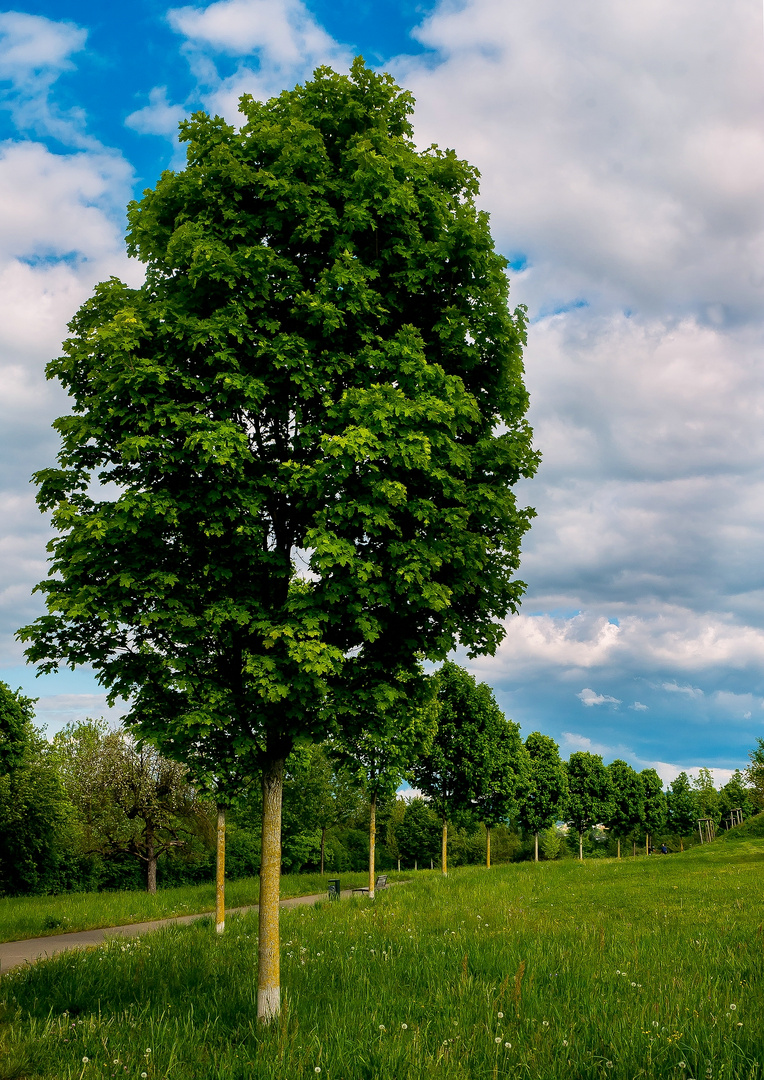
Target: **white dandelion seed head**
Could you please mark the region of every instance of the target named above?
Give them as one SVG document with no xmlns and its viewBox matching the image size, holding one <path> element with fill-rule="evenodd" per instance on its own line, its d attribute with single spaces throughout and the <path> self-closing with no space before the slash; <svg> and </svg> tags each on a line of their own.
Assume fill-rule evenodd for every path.
<svg viewBox="0 0 764 1080">
<path fill-rule="evenodd" d="M 314 1072 L 317 1073 L 321 1073 L 321 1068 L 320 1066 L 316 1066 L 314 1069 Z"/>
<path fill-rule="evenodd" d="M 83 1056 L 82 1060 L 83 1064 L 87 1064 L 89 1061 L 89 1057 L 85 1056 Z"/>
<path fill-rule="evenodd" d="M 401 1026 L 402 1030 L 407 1030 L 408 1025 L 406 1023 L 402 1023 Z"/>
<path fill-rule="evenodd" d="M 542 1023 L 542 1026 L 547 1027 L 549 1026 L 549 1022 L 546 1020 L 545 1019 Z"/>
<path fill-rule="evenodd" d="M 729 1008 L 730 1008 L 731 1011 L 735 1011 L 737 1006 L 735 1005 L 737 1004 L 730 1004 Z"/>
<path fill-rule="evenodd" d="M 684 1061 L 681 1061 L 677 1063 L 679 1068 L 684 1068 L 686 1067 L 686 1063 Z"/>
<path fill-rule="evenodd" d="M 736 1026 L 741 1027 L 743 1026 L 742 1022 L 738 1022 Z"/>
<path fill-rule="evenodd" d="M 502 1041 L 500 1036 L 496 1036 L 494 1041 L 498 1044 L 499 1043 Z"/>
<path fill-rule="evenodd" d="M 612 1068 L 613 1066 L 613 1062 L 611 1061 L 606 1061 L 606 1063 L 605 1063 L 607 1068 Z"/>
<path fill-rule="evenodd" d="M 658 1021 L 653 1021 L 652 1024 L 652 1026 L 657 1028 L 659 1025 Z"/>
<path fill-rule="evenodd" d="M 568 1040 L 563 1040 L 562 1043 L 562 1045 L 567 1047 L 568 1045 Z"/>
<path fill-rule="evenodd" d="M 505 1041 L 504 1046 L 506 1049 L 510 1049 L 512 1045 L 511 1042 L 506 1042 Z"/>
<path fill-rule="evenodd" d="M 497 1016 L 501 1020 L 504 1016 L 503 1012 L 499 1012 L 498 1011 Z"/>
<path fill-rule="evenodd" d="M 148 1074 L 146 1072 L 142 1072 L 141 1075 L 141 1080 L 146 1080 Z"/>
<path fill-rule="evenodd" d="M 636 987 L 637 986 L 636 982 L 633 982 L 632 980 L 631 985 L 632 987 Z"/>
</svg>

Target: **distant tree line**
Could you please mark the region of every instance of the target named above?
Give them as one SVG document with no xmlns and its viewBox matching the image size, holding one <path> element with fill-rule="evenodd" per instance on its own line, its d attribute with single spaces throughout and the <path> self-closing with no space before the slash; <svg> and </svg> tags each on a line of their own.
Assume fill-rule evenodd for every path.
<svg viewBox="0 0 764 1080">
<path fill-rule="evenodd" d="M 408 723 L 370 737 L 298 745 L 288 757 L 284 788 L 282 868 L 286 872 L 340 873 L 366 869 L 372 860 L 379 871 L 538 859 L 618 857 L 665 844 L 674 852 L 699 842 L 697 819 L 707 818 L 721 829 L 738 807 L 746 818 L 764 809 L 764 740 L 750 753 L 750 766 L 717 789 L 708 768 L 691 777 L 682 771 L 665 790 L 655 769 L 637 771 L 620 759 L 605 765 L 600 755 L 575 751 L 565 763 L 553 738 L 534 731 L 522 742 L 517 725 L 505 719 L 490 689 L 453 663 L 446 663 L 434 680 L 432 707 L 415 710 Z M 71 724 L 49 742 L 34 724 L 34 701 L 0 682 L 0 891 L 6 895 L 88 889 L 137 889 L 207 881 L 214 875 L 216 801 L 196 784 L 187 769 L 120 729 L 110 731 L 103 720 Z M 229 879 L 259 873 L 262 814 L 260 786 L 254 783 L 228 810 L 226 868 Z M 416 786 L 406 797 L 397 792 L 404 778 Z"/>
</svg>

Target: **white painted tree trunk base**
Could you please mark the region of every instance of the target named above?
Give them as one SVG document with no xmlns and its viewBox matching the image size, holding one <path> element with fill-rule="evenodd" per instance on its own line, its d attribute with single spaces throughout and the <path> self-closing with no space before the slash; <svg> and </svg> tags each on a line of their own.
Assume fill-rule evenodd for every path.
<svg viewBox="0 0 764 1080">
<path fill-rule="evenodd" d="M 216 933 L 220 934 L 224 933 L 225 927 L 225 921 L 216 923 Z"/>
<path fill-rule="evenodd" d="M 265 1023 L 270 1023 L 280 1015 L 280 987 L 272 987 L 265 989 L 259 989 L 257 997 L 257 1011 L 258 1021 Z"/>
</svg>

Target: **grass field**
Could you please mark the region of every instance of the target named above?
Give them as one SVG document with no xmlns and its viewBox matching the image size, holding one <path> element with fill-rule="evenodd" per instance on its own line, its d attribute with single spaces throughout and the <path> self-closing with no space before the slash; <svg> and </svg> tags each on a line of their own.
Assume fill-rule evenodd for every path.
<svg viewBox="0 0 764 1080">
<path fill-rule="evenodd" d="M 445 879 L 428 871 L 370 901 L 359 899 L 282 913 L 282 978 L 285 1000 L 280 1024 L 260 1030 L 255 1021 L 255 958 L 257 923 L 253 917 L 232 918 L 222 940 L 207 921 L 38 963 L 1 979 L 0 1077 L 61 1080 L 109 1077 L 242 1080 L 384 1080 L 528 1078 L 675 1078 L 679 1080 L 757 1080 L 764 1077 L 764 899 L 764 822 L 756 819 L 713 845 L 666 857 L 460 869 Z"/>
<path fill-rule="evenodd" d="M 0 942 L 10 941 L 210 911 L 215 907 L 215 886 L 212 880 L 209 884 L 162 889 L 155 894 L 127 891 L 76 893 L 47 896 L 0 898 Z M 329 875 L 283 875 L 281 882 L 282 898 L 327 893 Z M 257 904 L 259 895 L 259 878 L 253 877 L 226 882 L 226 904 L 228 908 Z M 343 889 L 368 884 L 368 873 L 347 873 L 340 876 Z M 390 880 L 407 877 L 404 873 L 388 872 Z"/>
</svg>

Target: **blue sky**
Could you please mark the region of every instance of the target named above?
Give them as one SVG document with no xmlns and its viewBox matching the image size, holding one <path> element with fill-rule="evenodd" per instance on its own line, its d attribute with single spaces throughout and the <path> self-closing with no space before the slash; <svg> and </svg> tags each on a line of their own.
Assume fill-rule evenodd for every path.
<svg viewBox="0 0 764 1080">
<path fill-rule="evenodd" d="M 672 776 L 681 768 L 714 767 L 721 781 L 764 733 L 764 379 L 764 36 L 761 10 L 745 0 L 646 0 L 638 6 L 603 0 L 464 0 L 439 3 L 276 0 L 227 0 L 183 6 L 136 0 L 127 9 L 75 0 L 25 4 L 0 13 L 0 664 L 0 677 L 40 698 L 37 715 L 52 731 L 71 718 L 104 712 L 102 693 L 86 670 L 35 680 L 12 633 L 41 610 L 30 589 L 45 574 L 46 523 L 36 511 L 28 475 L 56 456 L 50 421 L 67 407 L 61 392 L 41 375 L 65 333 L 66 322 L 99 279 L 115 274 L 137 284 L 141 269 L 124 257 L 125 202 L 183 160 L 174 135 L 179 118 L 201 107 L 235 120 L 239 93 L 269 96 L 306 78 L 319 62 L 343 69 L 357 52 L 392 73 L 416 95 L 415 131 L 418 143 L 451 146 L 479 167 L 497 246 L 510 259 L 512 299 L 527 304 L 532 318 L 525 366 L 542 469 L 520 494 L 539 514 L 524 547 L 522 574 L 529 592 L 497 655 L 468 663 L 527 734 L 538 729 L 556 737 L 565 753 L 585 747 Z"/>
</svg>

